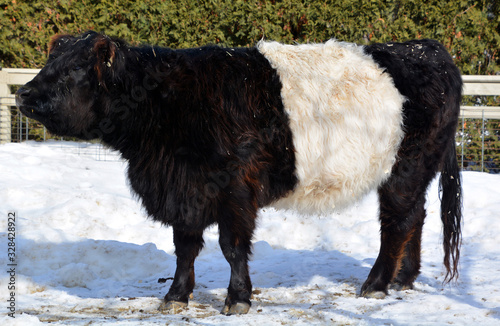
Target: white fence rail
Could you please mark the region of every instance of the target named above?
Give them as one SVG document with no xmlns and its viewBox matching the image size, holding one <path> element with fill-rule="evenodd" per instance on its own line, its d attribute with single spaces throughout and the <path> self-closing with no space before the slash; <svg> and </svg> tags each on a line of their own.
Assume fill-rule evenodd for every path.
<svg viewBox="0 0 500 326">
<path fill-rule="evenodd" d="M 464 83 L 463 95 L 480 96 L 500 96 L 500 76 L 466 75 L 462 76 Z M 487 119 L 500 119 L 500 106 L 461 106 L 461 116 L 466 119 L 470 118 Z"/>
</svg>

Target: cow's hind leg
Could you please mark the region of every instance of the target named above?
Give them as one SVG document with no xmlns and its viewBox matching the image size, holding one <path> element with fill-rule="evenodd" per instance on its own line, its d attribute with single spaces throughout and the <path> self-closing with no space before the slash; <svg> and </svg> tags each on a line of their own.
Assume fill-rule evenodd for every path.
<svg viewBox="0 0 500 326">
<path fill-rule="evenodd" d="M 195 259 L 203 247 L 203 231 L 185 232 L 174 227 L 174 237 L 175 251 L 177 258 L 177 266 L 173 282 L 168 292 L 159 308 L 160 311 L 165 311 L 170 313 L 174 313 L 187 306 L 189 297 L 193 291 L 195 283 L 194 264 Z"/>
<path fill-rule="evenodd" d="M 425 201 L 422 201 L 417 204 L 413 213 L 416 219 L 414 228 L 411 232 L 411 238 L 406 244 L 403 256 L 401 260 L 399 272 L 394 280 L 392 281 L 391 288 L 397 290 L 413 289 L 413 283 L 419 274 L 421 265 L 421 242 L 422 230 L 426 213 L 424 206 Z"/>
<path fill-rule="evenodd" d="M 410 175 L 393 175 L 379 190 L 381 233 L 381 245 L 379 255 L 370 273 L 361 290 L 361 295 L 366 297 L 383 298 L 387 293 L 388 286 L 392 281 L 401 288 L 411 288 L 414 280 L 418 275 L 420 268 L 420 245 L 422 228 L 425 216 L 425 195 L 427 187 L 431 179 L 429 175 L 422 176 L 417 166 Z"/>
</svg>

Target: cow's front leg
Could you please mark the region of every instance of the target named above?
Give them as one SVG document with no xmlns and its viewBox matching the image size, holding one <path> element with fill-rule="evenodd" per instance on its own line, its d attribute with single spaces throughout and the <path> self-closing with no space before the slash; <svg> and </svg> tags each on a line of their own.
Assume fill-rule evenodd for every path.
<svg viewBox="0 0 500 326">
<path fill-rule="evenodd" d="M 198 255 L 202 248 L 204 243 L 202 235 L 204 231 L 186 232 L 174 228 L 174 237 L 175 251 L 177 258 L 177 266 L 173 282 L 168 292 L 158 310 L 171 313 L 175 313 L 187 306 L 189 297 L 193 290 L 195 284 L 194 263 L 195 259 Z"/>
<path fill-rule="evenodd" d="M 255 222 L 256 212 L 247 215 L 242 212 L 235 217 L 227 219 L 219 224 L 219 241 L 221 249 L 226 259 L 231 267 L 231 274 L 230 281 L 224 307 L 220 313 L 228 315 L 239 314 L 246 314 L 249 310 L 251 306 L 250 298 L 252 290 L 252 286 L 249 274 L 248 263 L 249 256 L 251 253 L 251 240 L 255 226 Z"/>
</svg>

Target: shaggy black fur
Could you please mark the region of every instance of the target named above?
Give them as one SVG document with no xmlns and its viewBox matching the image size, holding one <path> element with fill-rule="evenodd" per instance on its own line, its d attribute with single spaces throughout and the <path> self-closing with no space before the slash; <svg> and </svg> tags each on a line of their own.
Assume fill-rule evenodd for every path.
<svg viewBox="0 0 500 326">
<path fill-rule="evenodd" d="M 42 122 L 52 133 L 86 139 L 99 138 L 120 152 L 129 163 L 128 174 L 131 186 L 153 218 L 173 227 L 178 266 L 174 281 L 165 301 L 187 302 L 194 285 L 193 262 L 203 245 L 202 232 L 208 225 L 219 224 L 221 248 L 232 268 L 227 304 L 230 308 L 238 302 L 250 304 L 251 286 L 247 263 L 258 208 L 266 205 L 293 189 L 296 183 L 294 150 L 291 133 L 280 96 L 281 84 L 277 73 L 256 49 L 207 47 L 175 51 L 166 48 L 152 47 L 135 48 L 97 33 L 90 32 L 79 37 L 59 36 L 52 41 L 49 61 L 39 75 L 18 91 L 18 106 L 23 113 Z"/>
<path fill-rule="evenodd" d="M 392 281 L 396 287 L 411 288 L 420 271 L 420 248 L 422 227 L 426 213 L 424 208 L 426 189 L 439 170 L 442 174 L 441 183 L 443 193 L 441 213 L 444 227 L 444 237 L 445 265 L 449 279 L 458 276 L 458 265 L 461 230 L 461 193 L 460 176 L 455 153 L 455 134 L 458 122 L 462 89 L 462 81 L 460 73 L 446 50 L 440 43 L 430 40 L 417 40 L 404 43 L 375 44 L 365 47 L 365 52 L 373 57 L 375 61 L 391 75 L 399 92 L 407 98 L 403 108 L 405 136 L 398 153 L 398 161 L 393 168 L 390 179 L 379 188 L 381 231 L 381 249 L 377 260 L 362 288 L 362 295 L 380 291 L 387 293 L 387 286 Z"/>
<path fill-rule="evenodd" d="M 129 163 L 128 176 L 131 186 L 152 218 L 173 227 L 177 261 L 175 277 L 162 307 L 171 310 L 186 304 L 194 286 L 194 261 L 203 246 L 203 231 L 209 225 L 218 224 L 221 249 L 231 268 L 231 276 L 223 314 L 244 313 L 250 308 L 251 283 L 247 265 L 258 209 L 291 192 L 297 183 L 292 135 L 281 98 L 281 85 L 278 74 L 256 48 L 231 48 L 209 47 L 181 50 L 147 46 L 131 47 L 122 41 L 89 31 L 80 37 L 65 35 L 55 37 L 51 43 L 49 60 L 40 73 L 17 92 L 17 103 L 22 113 L 43 123 L 54 134 L 88 139 L 98 138 L 119 151 Z M 425 214 L 424 205 L 427 186 L 438 171 L 442 171 L 442 217 L 444 225 L 445 264 L 451 277 L 456 276 L 459 253 L 461 214 L 460 176 L 455 156 L 454 133 L 456 128 L 462 84 L 459 72 L 442 46 L 435 42 L 425 40 L 399 44 L 378 44 L 366 47 L 365 51 L 392 76 L 399 91 L 408 99 L 404 106 L 405 136 L 390 178 L 379 189 L 382 242 L 379 256 L 361 292 L 365 296 L 385 291 L 391 282 L 397 286 L 410 287 L 419 273 L 421 232 Z"/>
</svg>

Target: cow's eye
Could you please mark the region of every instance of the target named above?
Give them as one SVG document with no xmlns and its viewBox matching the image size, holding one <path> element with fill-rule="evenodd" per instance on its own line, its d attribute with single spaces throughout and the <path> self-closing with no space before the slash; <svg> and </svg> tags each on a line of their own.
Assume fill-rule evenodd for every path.
<svg viewBox="0 0 500 326">
<path fill-rule="evenodd" d="M 82 66 L 78 65 L 77 65 L 73 67 L 73 70 L 76 71 L 82 69 Z"/>
</svg>

